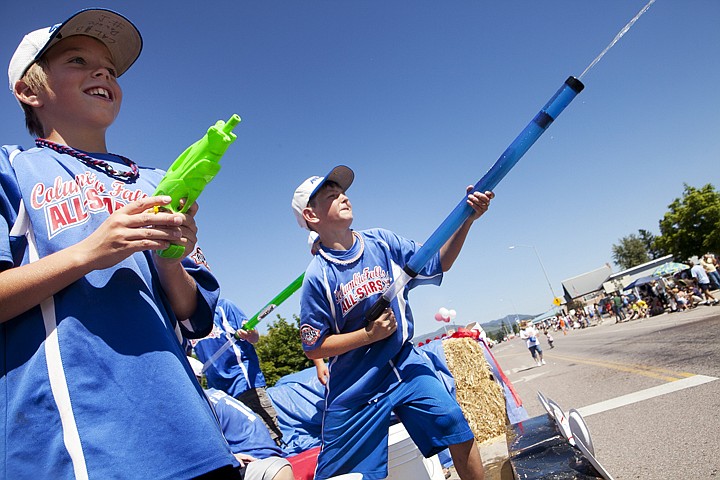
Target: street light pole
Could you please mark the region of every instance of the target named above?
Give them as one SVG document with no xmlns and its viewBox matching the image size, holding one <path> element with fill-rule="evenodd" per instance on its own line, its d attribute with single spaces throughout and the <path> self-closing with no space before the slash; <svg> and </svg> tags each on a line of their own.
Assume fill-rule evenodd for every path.
<svg viewBox="0 0 720 480">
<path fill-rule="evenodd" d="M 512 303 L 513 310 L 515 313 L 515 323 L 518 324 L 519 324 L 519 315 L 518 310 L 512 298 L 509 298 L 511 305 Z M 501 299 L 498 300 L 501 302 L 505 301 L 501 298 Z"/>
<path fill-rule="evenodd" d="M 543 263 L 539 254 L 535 246 L 529 245 L 514 245 L 509 247 L 510 251 L 518 247 L 532 248 L 538 260 L 547 283 L 552 295 L 553 301 L 557 298 L 555 294 L 548 276 Z"/>
</svg>

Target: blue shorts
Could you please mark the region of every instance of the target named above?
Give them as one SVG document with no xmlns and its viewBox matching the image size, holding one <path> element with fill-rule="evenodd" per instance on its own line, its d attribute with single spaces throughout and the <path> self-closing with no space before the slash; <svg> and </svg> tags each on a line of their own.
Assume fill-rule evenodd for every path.
<svg viewBox="0 0 720 480">
<path fill-rule="evenodd" d="M 538 345 L 530 346 L 529 349 L 531 354 L 533 358 L 537 358 L 536 357 L 539 352 L 541 355 L 542 351 L 542 350 L 539 344 Z"/>
<path fill-rule="evenodd" d="M 432 370 L 427 365 L 417 365 L 410 370 L 408 378 L 387 394 L 368 404 L 349 409 L 326 411 L 323 423 L 323 446 L 319 455 L 315 479 L 319 480 L 346 473 L 362 473 L 365 480 L 382 479 L 388 477 L 388 436 L 391 412 L 396 414 L 423 455 L 428 458 L 451 445 L 465 442 L 475 438 L 458 404 Z"/>
</svg>

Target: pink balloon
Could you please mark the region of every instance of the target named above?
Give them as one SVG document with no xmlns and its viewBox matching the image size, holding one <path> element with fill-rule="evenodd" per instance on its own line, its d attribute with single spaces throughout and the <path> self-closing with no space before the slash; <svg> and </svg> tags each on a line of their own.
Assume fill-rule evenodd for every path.
<svg viewBox="0 0 720 480">
<path fill-rule="evenodd" d="M 434 317 L 437 321 L 445 321 L 444 317 L 439 312 L 435 314 Z"/>
<path fill-rule="evenodd" d="M 444 318 L 443 320 L 444 322 L 449 323 L 451 319 L 448 317 L 449 318 Z"/>
</svg>

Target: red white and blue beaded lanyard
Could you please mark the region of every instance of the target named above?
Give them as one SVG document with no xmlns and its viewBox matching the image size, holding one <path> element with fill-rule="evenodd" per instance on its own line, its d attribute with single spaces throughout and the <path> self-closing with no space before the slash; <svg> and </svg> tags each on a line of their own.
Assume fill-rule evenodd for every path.
<svg viewBox="0 0 720 480">
<path fill-rule="evenodd" d="M 96 159 L 84 153 L 67 146 L 55 143 L 45 139 L 38 138 L 34 141 L 38 147 L 44 147 L 49 148 L 61 154 L 66 154 L 78 159 L 84 164 L 102 171 L 113 178 L 127 182 L 134 182 L 139 176 L 139 170 L 137 164 L 131 160 L 123 156 L 115 154 L 110 154 L 119 158 L 124 163 L 130 167 L 130 171 L 121 172 L 116 170 L 109 164 L 102 160 Z"/>
</svg>

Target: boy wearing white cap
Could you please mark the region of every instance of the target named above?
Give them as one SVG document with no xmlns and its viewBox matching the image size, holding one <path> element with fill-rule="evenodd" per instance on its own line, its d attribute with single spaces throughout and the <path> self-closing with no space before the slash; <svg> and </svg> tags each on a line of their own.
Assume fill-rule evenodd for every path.
<svg viewBox="0 0 720 480">
<path fill-rule="evenodd" d="M 298 187 L 293 197 L 292 206 L 299 225 L 318 234 L 317 252 L 307 269 L 302 289 L 300 329 L 304 351 L 310 359 L 330 358 L 325 410 L 323 414 L 322 444 L 315 479 L 323 479 L 350 472 L 361 473 L 365 479 L 387 478 L 388 438 L 391 411 L 397 415 L 422 453 L 429 457 L 449 447 L 460 478 L 478 480 L 484 477 L 482 462 L 474 441 L 474 436 L 457 402 L 450 395 L 412 343 L 414 325 L 407 298 L 409 289 L 422 284 L 440 284 L 443 272 L 447 271 L 457 258 L 472 223 L 486 211 L 493 194 L 469 193 L 468 202 L 474 213 L 393 301 L 390 306 L 377 320 L 367 323 L 364 314 L 390 285 L 420 246 L 385 229 L 372 229 L 359 232 L 351 229 L 353 218 L 352 206 L 345 193 L 353 181 L 354 173 L 347 166 L 337 166 L 326 177 L 310 177 Z"/>
<path fill-rule="evenodd" d="M 190 338 L 204 337 L 210 331 L 219 288 L 197 249 L 196 205 L 185 214 L 151 213 L 151 208 L 168 204 L 170 197 L 151 197 L 164 172 L 139 167 L 130 159 L 108 153 L 104 135 L 119 113 L 123 93 L 116 79 L 134 63 L 143 45 L 137 28 L 123 16 L 109 10 L 93 9 L 80 11 L 61 24 L 26 34 L 12 58 L 8 71 L 11 90 L 23 108 L 30 133 L 37 136 L 36 147 L 26 150 L 16 146 L 0 147 L 0 341 L 2 346 L 0 418 L 0 478 L 130 478 L 181 479 L 226 472 L 231 479 L 238 465 L 186 360 L 175 330 Z M 185 245 L 183 259 L 163 259 L 153 253 L 171 243 Z"/>
</svg>

